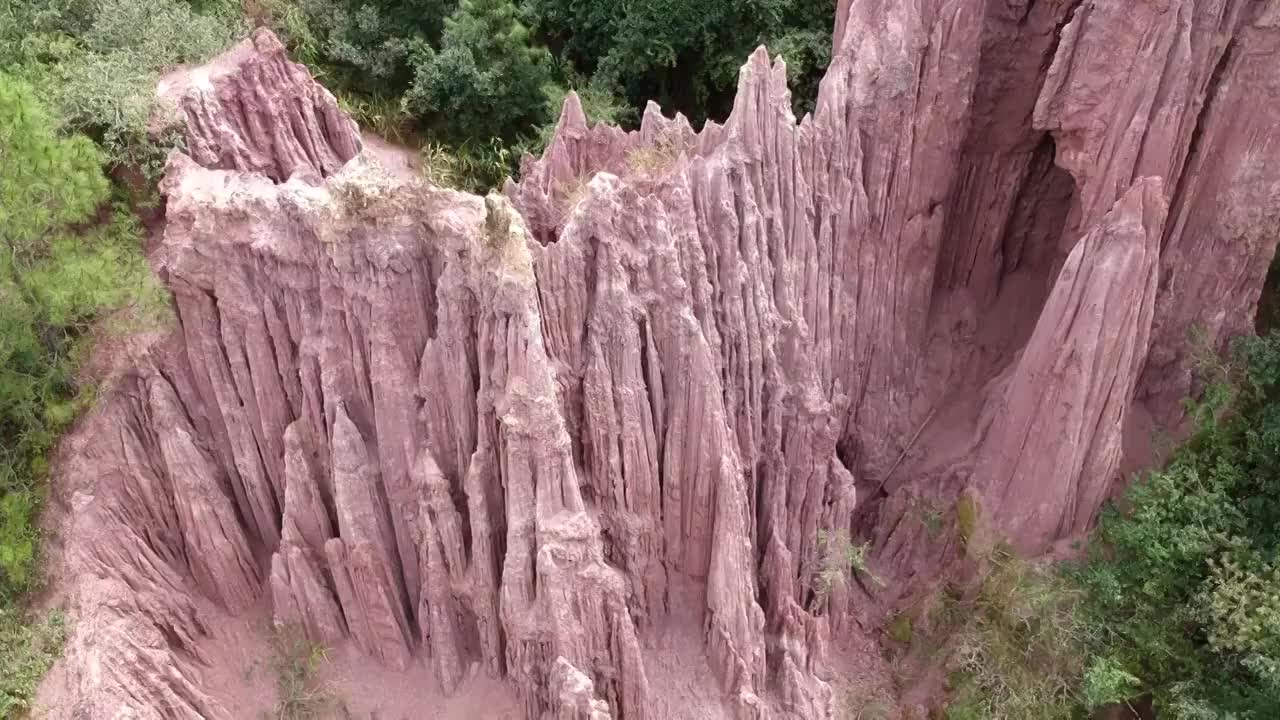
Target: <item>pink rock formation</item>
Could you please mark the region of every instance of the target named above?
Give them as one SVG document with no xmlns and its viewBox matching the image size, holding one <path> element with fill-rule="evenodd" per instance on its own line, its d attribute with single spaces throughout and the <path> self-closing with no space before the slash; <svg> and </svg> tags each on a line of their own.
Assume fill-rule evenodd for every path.
<svg viewBox="0 0 1280 720">
<path fill-rule="evenodd" d="M 336 171 L 361 150 L 360 134 L 354 122 L 339 108 L 336 99 L 313 79 L 305 67 L 288 61 L 282 43 L 271 33 L 255 33 L 251 41 L 245 41 L 206 65 L 174 72 L 162 79 L 157 91 L 162 107 L 174 114 L 170 121 L 180 127 L 188 154 L 204 167 L 259 172 L 280 182 L 300 171 L 307 171 L 315 181 Z"/>
<path fill-rule="evenodd" d="M 210 65 L 171 80 L 161 91 L 178 99 L 192 154 L 171 157 L 165 182 L 166 229 L 156 260 L 174 294 L 180 325 L 86 428 L 98 474 L 83 478 L 67 552 L 86 627 L 72 641 L 73 714 L 155 717 L 227 716 L 202 690 L 198 645 L 210 618 L 241 612 L 267 593 L 275 616 L 327 644 L 346 639 L 392 670 L 426 662 L 446 694 L 478 668 L 515 686 L 529 718 L 632 720 L 654 716 L 671 674 L 654 671 L 656 639 L 673 628 L 700 628 L 682 667 L 709 667 L 726 718 L 829 718 L 836 712 L 827 655 L 832 647 L 954 557 L 955 533 L 932 536 L 921 513 L 973 496 L 990 528 L 1030 554 L 1087 529 L 1114 479 L 1136 415 L 1176 423 L 1176 401 L 1191 389 L 1186 330 L 1197 323 L 1216 347 L 1247 328 L 1280 231 L 1280 79 L 1266 64 L 1280 48 L 1280 0 L 1173 0 L 1155 4 L 842 0 L 833 56 L 813 117 L 793 118 L 784 65 L 759 50 L 743 68 L 731 117 L 698 131 L 651 106 L 637 132 L 590 126 L 572 95 L 544 157 L 525 159 L 521 182 L 484 199 L 429 187 L 384 171 L 362 154 L 356 128 L 265 30 Z M 883 587 L 865 582 L 840 550 L 864 541 Z M 92 627 L 122 628 L 92 640 Z"/>
<path fill-rule="evenodd" d="M 1113 209 L 1077 244 L 1065 262 L 1031 337 L 1001 389 L 990 396 L 987 413 L 993 426 L 977 461 L 978 481 L 986 484 L 999 512 L 997 522 L 1016 544 L 1034 552 L 1044 540 L 1083 532 L 1101 504 L 1120 459 L 1124 419 L 1145 359 L 1155 300 L 1160 238 L 1167 211 L 1159 179 L 1146 177 L 1135 184 Z"/>
</svg>

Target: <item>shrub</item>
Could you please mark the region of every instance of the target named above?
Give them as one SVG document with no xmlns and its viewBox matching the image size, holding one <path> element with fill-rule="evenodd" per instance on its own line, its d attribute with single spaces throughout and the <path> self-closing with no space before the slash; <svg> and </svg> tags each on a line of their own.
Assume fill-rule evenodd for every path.
<svg viewBox="0 0 1280 720">
<path fill-rule="evenodd" d="M 340 92 L 336 94 L 340 107 L 346 112 L 364 129 L 370 130 L 383 138 L 396 143 L 404 143 L 412 138 L 412 119 L 403 109 L 398 99 L 386 96 L 371 96 Z"/>
<path fill-rule="evenodd" d="M 1086 690 L 1092 704 L 1129 699 L 1140 693 L 1152 694 L 1160 718 L 1270 718 L 1280 702 L 1280 577 L 1277 573 L 1277 553 L 1280 549 L 1280 334 L 1241 341 L 1233 363 L 1212 373 L 1216 379 L 1196 413 L 1200 429 L 1164 469 L 1154 473 L 1128 491 L 1126 514 L 1112 507 L 1102 518 L 1091 561 L 1075 571 L 1075 577 L 1088 592 L 1087 614 L 1103 631 L 1095 645 Z"/>
<path fill-rule="evenodd" d="M 495 139 L 486 144 L 465 143 L 456 147 L 450 147 L 437 143 L 427 143 L 420 153 L 422 172 L 429 182 L 444 187 L 482 194 L 491 189 L 498 189 L 503 181 L 514 172 L 515 151 Z"/>
<path fill-rule="evenodd" d="M 817 565 L 813 572 L 812 587 L 814 593 L 820 600 L 828 595 L 845 573 L 850 573 L 854 579 L 864 577 L 874 585 L 883 585 L 882 581 L 871 571 L 867 564 L 868 544 L 854 544 L 847 530 L 819 530 L 816 537 Z"/>
<path fill-rule="evenodd" d="M 0 243 L 21 259 L 29 259 L 43 252 L 49 235 L 55 229 L 85 219 L 106 197 L 108 185 L 100 170 L 101 157 L 90 141 L 82 137 L 63 139 L 52 134 L 53 120 L 37 101 L 34 87 L 0 73 Z"/>
<path fill-rule="evenodd" d="M 967 494 L 960 497 L 956 503 L 955 508 L 957 527 L 961 541 L 967 544 L 974 539 L 979 527 L 981 508 L 977 499 L 973 496 Z"/>
<path fill-rule="evenodd" d="M 905 610 L 896 614 L 886 627 L 886 635 L 892 640 L 902 646 L 906 647 L 911 645 L 914 633 L 914 622 L 911 614 Z"/>
<path fill-rule="evenodd" d="M 330 6 L 322 0 L 297 2 L 293 0 L 244 0 L 243 11 L 245 16 L 254 26 L 270 28 L 286 46 L 291 58 L 312 67 L 314 73 L 326 61 L 325 46 L 328 24 L 323 21 L 323 17 L 333 17 L 329 13 L 319 16 L 318 10 L 327 10 Z"/>
<path fill-rule="evenodd" d="M 536 129 L 532 138 L 521 146 L 520 151 L 535 155 L 539 155 L 551 141 L 565 100 L 571 89 L 577 93 L 589 124 L 604 123 L 617 126 L 626 126 L 632 124 L 638 114 L 630 107 L 612 90 L 599 83 L 589 81 L 568 71 L 569 86 L 556 83 L 549 84 L 543 87 L 548 114 L 547 121 Z"/>
<path fill-rule="evenodd" d="M 98 140 L 109 162 L 137 165 L 157 170 L 166 148 L 154 148 L 147 137 L 147 124 L 153 107 L 155 85 L 163 72 L 179 64 L 203 61 L 232 44 L 245 32 L 241 21 L 221 8 L 203 15 L 181 0 L 20 0 L 11 4 L 10 12 L 27 25 L 22 33 L 0 34 L 0 65 L 43 90 L 54 120 L 62 130 L 86 134 Z"/>
<path fill-rule="evenodd" d="M 1064 583 L 1052 568 L 1020 560 L 998 548 L 991 559 L 992 570 L 970 598 L 952 598 L 945 613 L 960 626 L 953 640 L 949 664 L 956 695 L 946 709 L 947 720 L 1010 720 L 1035 717 L 1039 720 L 1070 720 L 1079 707 L 1078 689 L 1085 670 L 1084 660 L 1090 629 L 1078 611 L 1081 593 Z"/>
</svg>

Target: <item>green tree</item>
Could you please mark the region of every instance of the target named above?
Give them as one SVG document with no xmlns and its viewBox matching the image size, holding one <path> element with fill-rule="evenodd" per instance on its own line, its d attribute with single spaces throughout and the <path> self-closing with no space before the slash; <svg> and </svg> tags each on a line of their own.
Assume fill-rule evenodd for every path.
<svg viewBox="0 0 1280 720">
<path fill-rule="evenodd" d="M 411 59 L 415 68 L 413 82 L 404 98 L 404 106 L 439 136 L 453 142 L 497 138 L 510 142 L 544 120 L 548 113 L 546 87 L 552 80 L 551 53 L 534 42 L 527 28 L 518 20 L 516 6 L 508 0 L 463 0 L 445 22 L 439 50 L 419 41 L 415 45 Z"/>
<path fill-rule="evenodd" d="M 836 9 L 834 0 L 797 0 L 786 4 L 780 16 L 782 20 L 766 30 L 761 39 L 772 54 L 782 56 L 786 62 L 793 96 L 793 105 L 797 114 L 812 112 L 815 106 L 820 82 L 831 59 L 833 27 Z"/>
<path fill-rule="evenodd" d="M 0 241 L 11 255 L 10 264 L 16 259 L 27 258 L 42 251 L 52 230 L 85 219 L 106 197 L 108 184 L 101 171 L 101 158 L 91 141 L 83 137 L 59 138 L 52 135 L 53 120 L 37 102 L 33 87 L 0 74 Z"/>
<path fill-rule="evenodd" d="M 1280 333 L 1243 340 L 1236 365 L 1214 372 L 1222 380 L 1212 385 L 1197 413 L 1200 429 L 1167 466 L 1132 487 L 1127 498 L 1128 511 L 1109 510 L 1102 519 L 1095 543 L 1097 557 L 1079 571 L 1078 579 L 1089 592 L 1086 606 L 1092 624 L 1100 628 L 1084 692 L 1094 703 L 1125 700 L 1145 692 L 1153 695 L 1160 717 L 1181 720 L 1208 718 L 1271 718 L 1280 706 Z"/>
<path fill-rule="evenodd" d="M 694 3 L 677 0 L 617 3 L 600 0 L 526 0 L 526 8 L 541 36 L 581 72 L 592 73 L 599 84 L 619 88 L 636 107 L 653 98 L 668 109 L 679 110 L 695 120 L 724 117 L 732 105 L 739 68 L 757 45 L 764 44 L 787 59 L 799 110 L 812 109 L 818 81 L 829 60 L 835 0 L 712 0 Z"/>
<path fill-rule="evenodd" d="M 112 213 L 107 223 L 93 223 L 109 195 L 109 185 L 101 170 L 102 155 L 85 136 L 63 138 L 54 134 L 55 123 L 37 101 L 33 88 L 0 72 L 0 438 L 0 573 L 0 601 L 8 601 L 25 590 L 33 579 L 38 537 L 33 521 L 40 505 L 48 455 L 61 431 L 75 418 L 88 396 L 81 394 L 72 377 L 77 345 L 91 322 L 107 311 L 128 306 L 151 311 L 164 302 L 141 255 L 137 222 L 127 210 Z"/>
<path fill-rule="evenodd" d="M 540 34 L 554 52 L 582 73 L 590 74 L 595 72 L 601 60 L 609 54 L 615 43 L 615 37 L 626 22 L 629 10 L 626 5 L 595 0 L 524 0 L 523 7 Z"/>
<path fill-rule="evenodd" d="M 35 477 L 43 473 L 43 456 L 53 442 L 49 414 L 55 404 L 51 398 L 65 387 L 65 377 L 47 362 L 46 341 L 57 342 L 55 334 L 43 337 L 38 303 L 20 270 L 40 264 L 49 255 L 53 233 L 69 224 L 85 220 L 105 198 L 109 187 L 101 172 L 98 152 L 86 138 L 60 139 L 51 134 L 52 123 L 30 87 L 0 73 L 0 435 L 6 439 L 0 449 L 0 583 L 0 596 L 9 595 L 26 586 L 35 554 L 36 538 L 31 518 L 36 506 Z"/>
</svg>

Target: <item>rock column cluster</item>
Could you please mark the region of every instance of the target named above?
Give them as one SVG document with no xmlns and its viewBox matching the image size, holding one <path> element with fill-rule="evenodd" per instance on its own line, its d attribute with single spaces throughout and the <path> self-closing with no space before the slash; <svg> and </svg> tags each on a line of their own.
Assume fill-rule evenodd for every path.
<svg viewBox="0 0 1280 720">
<path fill-rule="evenodd" d="M 699 131 L 650 107 L 637 131 L 590 125 L 571 94 L 550 147 L 500 193 L 482 199 L 390 175 L 361 153 L 358 129 L 266 30 L 208 65 L 165 80 L 191 154 L 174 153 L 167 168 L 165 233 L 155 259 L 174 295 L 179 326 L 91 420 L 83 456 L 97 468 L 74 497 L 78 512 L 67 545 L 80 619 L 68 658 L 78 717 L 230 717 L 200 689 L 200 641 L 212 620 L 268 601 L 276 618 L 329 645 L 348 640 L 391 671 L 426 662 L 446 694 L 476 670 L 511 681 L 531 718 L 635 720 L 655 716 L 654 637 L 690 616 L 726 712 L 740 718 L 831 718 L 835 708 L 826 655 L 856 624 L 946 565 L 956 543 L 927 529 L 924 515 L 974 497 L 991 529 L 1028 554 L 1089 528 L 1141 420 L 1172 426 L 1191 383 L 1189 329 L 1216 348 L 1247 329 L 1280 233 L 1280 8 L 1280 0 L 841 1 L 831 62 L 813 116 L 793 117 L 784 64 L 760 49 L 743 68 L 731 117 Z M 846 555 L 864 541 L 883 587 L 869 586 Z"/>
</svg>

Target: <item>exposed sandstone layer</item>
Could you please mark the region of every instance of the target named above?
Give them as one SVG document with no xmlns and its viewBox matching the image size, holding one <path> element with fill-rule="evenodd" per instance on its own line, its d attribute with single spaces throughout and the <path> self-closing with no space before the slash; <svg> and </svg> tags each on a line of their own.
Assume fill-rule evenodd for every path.
<svg viewBox="0 0 1280 720">
<path fill-rule="evenodd" d="M 1136 413 L 1176 423 L 1176 401 L 1190 389 L 1187 330 L 1195 324 L 1215 347 L 1245 330 L 1280 233 L 1280 78 L 1267 67 L 1280 49 L 1280 0 L 1171 0 L 1164 2 L 840 2 L 833 59 L 813 117 L 793 118 L 784 67 L 761 50 L 744 66 L 732 116 L 698 131 L 651 106 L 637 132 L 590 126 L 572 95 L 544 157 L 526 160 L 521 182 L 485 199 L 428 187 L 382 169 L 361 154 L 358 130 L 267 32 L 161 88 L 177 98 L 192 155 L 174 154 L 165 178 L 166 229 L 156 260 L 174 294 L 180 328 L 129 377 L 87 430 L 96 476 L 82 478 L 67 553 L 80 618 L 67 662 L 74 693 L 66 717 L 234 717 L 202 691 L 200 641 L 210 622 L 262 602 L 322 643 L 350 642 L 393 671 L 425 662 L 447 694 L 474 668 L 512 682 L 529 718 L 645 719 L 663 692 L 649 652 L 666 628 L 694 626 L 724 714 L 745 718 L 829 718 L 835 709 L 826 658 L 831 646 L 954 557 L 955 533 L 932 533 L 923 518 L 965 495 L 978 499 L 986 523 L 1030 554 L 1088 527 L 1119 468 L 1125 431 Z M 865 539 L 885 588 L 863 582 L 841 550 Z"/>
</svg>

